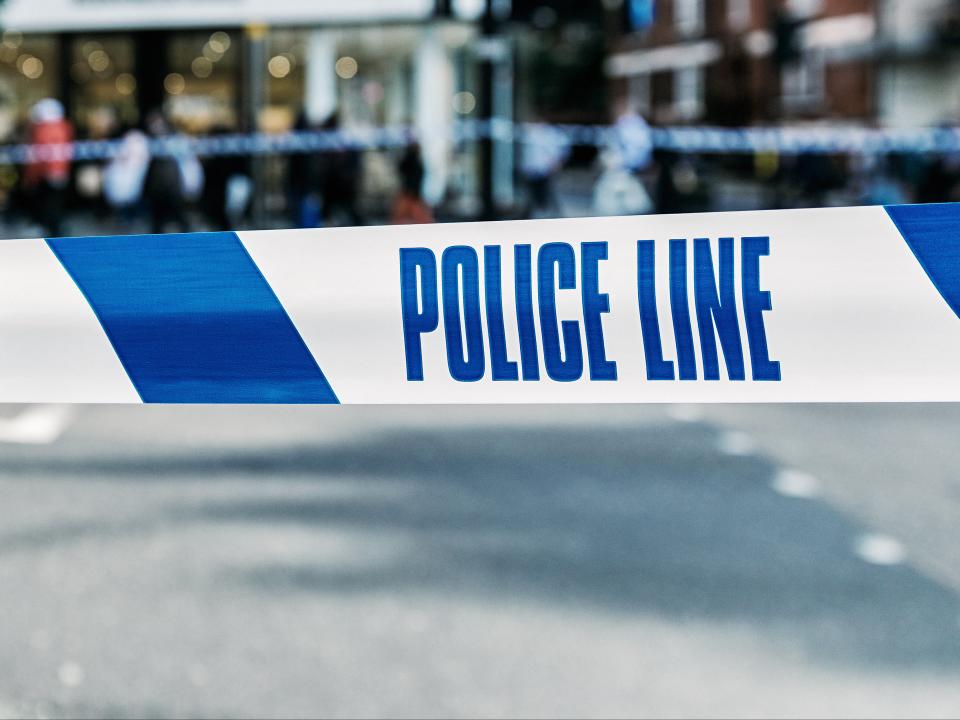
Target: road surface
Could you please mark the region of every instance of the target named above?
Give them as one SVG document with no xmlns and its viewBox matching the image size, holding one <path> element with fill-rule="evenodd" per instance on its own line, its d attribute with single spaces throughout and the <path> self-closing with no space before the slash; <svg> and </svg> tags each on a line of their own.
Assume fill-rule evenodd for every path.
<svg viewBox="0 0 960 720">
<path fill-rule="evenodd" d="M 960 711 L 960 448 L 960 406 L 357 408 L 0 407 L 0 716 L 57 717 L 98 716 L 725 716 L 956 716 Z"/>
</svg>

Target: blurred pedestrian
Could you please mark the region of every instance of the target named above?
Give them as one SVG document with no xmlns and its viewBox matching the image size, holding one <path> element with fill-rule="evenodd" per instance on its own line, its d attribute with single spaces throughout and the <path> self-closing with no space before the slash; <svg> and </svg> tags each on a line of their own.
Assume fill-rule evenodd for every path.
<svg viewBox="0 0 960 720">
<path fill-rule="evenodd" d="M 909 199 L 903 183 L 896 175 L 891 160 L 886 157 L 870 157 L 861 158 L 862 166 L 858 171 L 861 181 L 861 189 L 859 202 L 864 205 L 896 205 L 908 203 Z"/>
<path fill-rule="evenodd" d="M 651 164 L 653 152 L 652 134 L 648 124 L 641 115 L 630 107 L 618 116 L 614 126 L 612 149 L 620 155 L 620 166 L 628 172 L 638 174 L 648 169 Z"/>
<path fill-rule="evenodd" d="M 327 223 L 334 225 L 346 224 L 355 226 L 364 224 L 358 208 L 358 199 L 362 176 L 362 154 L 358 148 L 342 143 L 338 148 L 324 152 L 321 158 L 321 192 L 323 208 L 323 215 Z M 334 140 L 340 129 L 338 116 L 335 112 L 321 125 L 321 130 L 331 134 Z"/>
<path fill-rule="evenodd" d="M 655 198 L 656 212 L 660 214 L 672 214 L 682 212 L 684 208 L 680 191 L 675 180 L 675 169 L 679 160 L 679 155 L 674 150 L 660 149 L 654 155 L 657 167 Z"/>
<path fill-rule="evenodd" d="M 204 161 L 204 174 L 203 207 L 213 230 L 227 230 L 236 229 L 243 220 L 248 210 L 252 196 L 252 183 L 248 158 L 237 155 L 212 155 Z M 222 126 L 214 129 L 211 133 L 211 137 L 221 137 L 229 134 L 229 130 Z"/>
<path fill-rule="evenodd" d="M 24 190 L 30 204 L 35 221 L 42 225 L 49 236 L 60 236 L 71 169 L 73 132 L 72 124 L 65 118 L 62 102 L 52 98 L 46 98 L 36 103 L 30 111 L 28 141 L 32 148 L 24 173 Z"/>
<path fill-rule="evenodd" d="M 804 207 L 822 207 L 827 206 L 830 193 L 842 189 L 846 184 L 846 174 L 841 168 L 837 159 L 824 153 L 812 152 L 802 152 L 795 158 L 791 173 L 791 179 L 800 192 L 799 206 Z"/>
<path fill-rule="evenodd" d="M 254 189 L 254 184 L 250 175 L 242 172 L 235 172 L 227 178 L 225 197 L 225 216 L 226 222 L 225 229 L 241 227 L 249 212 L 252 204 Z"/>
<path fill-rule="evenodd" d="M 924 169 L 917 189 L 916 198 L 917 203 L 939 203 L 960 201 L 960 155 L 954 154 L 950 155 L 938 155 L 929 160 Z"/>
<path fill-rule="evenodd" d="M 434 222 L 434 215 L 422 196 L 422 188 L 425 171 L 420 144 L 414 141 L 405 150 L 398 167 L 400 178 L 400 189 L 394 201 L 391 211 L 391 224 L 424 224 Z"/>
<path fill-rule="evenodd" d="M 527 217 L 561 217 L 563 213 L 554 185 L 554 178 L 565 162 L 569 154 L 570 143 L 565 134 L 559 129 L 538 121 L 527 126 L 522 139 L 521 172 L 529 193 Z"/>
<path fill-rule="evenodd" d="M 155 111 L 148 117 L 147 126 L 151 139 L 162 144 L 154 153 L 146 175 L 144 193 L 150 209 L 151 233 L 163 233 L 172 225 L 178 232 L 190 232 L 191 228 L 187 213 L 187 201 L 203 187 L 202 168 L 195 156 L 191 153 L 184 139 L 174 135 L 169 124 L 160 112 Z"/>
<path fill-rule="evenodd" d="M 287 183 L 288 205 L 292 226 L 302 228 L 314 228 L 322 225 L 321 177 L 320 160 L 315 152 L 305 151 L 289 155 L 287 169 Z M 305 111 L 301 111 L 293 128 L 296 133 L 306 133 L 312 129 Z"/>
<path fill-rule="evenodd" d="M 622 158 L 618 153 L 607 150 L 600 158 L 606 168 L 595 185 L 593 195 L 593 212 L 599 216 L 630 215 L 648 214 L 653 211 L 653 201 L 641 181 L 622 164 Z"/>
<path fill-rule="evenodd" d="M 132 222 L 141 207 L 145 180 L 150 163 L 150 149 L 147 137 L 141 130 L 131 129 L 126 132 L 121 139 L 118 152 L 109 162 L 104 170 L 103 181 L 103 193 L 109 207 L 127 223 Z"/>
<path fill-rule="evenodd" d="M 656 213 L 667 214 L 691 212 L 701 212 L 710 207 L 709 184 L 702 179 L 703 169 L 696 155 L 660 149 L 654 155 L 657 167 L 655 191 L 656 203 Z"/>
</svg>

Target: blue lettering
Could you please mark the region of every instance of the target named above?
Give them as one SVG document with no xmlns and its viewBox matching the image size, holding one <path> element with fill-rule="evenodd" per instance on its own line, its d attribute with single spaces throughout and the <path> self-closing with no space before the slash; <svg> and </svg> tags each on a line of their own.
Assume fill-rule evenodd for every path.
<svg viewBox="0 0 960 720">
<path fill-rule="evenodd" d="M 615 381 L 617 377 L 617 367 L 615 362 L 606 359 L 601 314 L 610 312 L 609 294 L 599 292 L 599 262 L 608 258 L 608 247 L 606 242 L 586 242 L 581 244 L 582 266 L 582 301 L 591 380 L 600 381 Z"/>
<path fill-rule="evenodd" d="M 694 346 L 691 325 L 688 295 L 687 266 L 687 241 L 683 239 L 672 239 L 670 243 L 670 289 L 671 307 L 678 361 L 680 380 L 697 380 L 697 375 Z"/>
<path fill-rule="evenodd" d="M 538 293 L 545 365 L 550 378 L 557 381 L 575 381 L 583 375 L 583 361 L 579 325 L 576 321 L 565 320 L 561 323 L 559 334 L 556 301 L 556 290 L 575 289 L 576 283 L 575 252 L 567 243 L 549 243 L 541 247 L 538 256 Z M 560 345 L 561 332 L 563 340 L 563 352 Z"/>
<path fill-rule="evenodd" d="M 408 381 L 420 381 L 424 380 L 423 369 L 421 334 L 436 331 L 439 322 L 437 280 L 437 265 L 434 253 L 426 248 L 400 249 L 401 283 L 401 300 L 407 375 Z M 416 275 L 419 268 L 420 274 L 419 283 Z"/>
<path fill-rule="evenodd" d="M 487 326 L 489 335 L 492 376 L 494 381 L 517 381 L 519 376 L 517 363 L 509 360 L 507 354 L 502 303 L 501 262 L 501 250 L 499 246 L 484 246 L 484 267 Z"/>
<path fill-rule="evenodd" d="M 745 322 L 751 359 L 752 377 L 754 381 L 781 381 L 780 362 L 770 360 L 764 323 L 763 312 L 772 310 L 772 302 L 770 292 L 761 290 L 759 276 L 759 257 L 769 255 L 769 237 L 743 237 L 742 242 L 742 288 Z"/>
<path fill-rule="evenodd" d="M 476 250 L 467 246 L 452 246 L 444 251 L 441 262 L 444 324 L 447 352 L 448 365 L 452 378 L 464 382 L 477 381 L 483 377 L 485 368 L 484 348 L 480 307 L 479 266 Z M 464 340 L 461 330 L 461 295 L 464 325 L 466 332 L 466 353 L 464 353 Z M 462 270 L 462 294 L 460 276 Z"/>
<path fill-rule="evenodd" d="M 638 298 L 647 374 L 647 380 L 674 380 L 675 376 L 673 363 L 663 358 L 662 344 L 656 299 L 655 266 L 655 243 L 652 239 L 637 242 Z"/>
<path fill-rule="evenodd" d="M 719 366 L 714 327 L 719 335 L 729 378 L 733 380 L 745 380 L 745 374 L 734 287 L 734 271 L 733 238 L 719 238 L 720 261 L 719 272 L 719 296 L 709 239 L 699 238 L 694 240 L 694 283 L 695 301 L 703 361 L 705 380 L 719 380 Z"/>
<path fill-rule="evenodd" d="M 524 381 L 536 381 L 540 380 L 539 362 L 532 297 L 532 254 L 530 245 L 516 245 L 514 250 L 515 260 L 515 282 L 516 310 L 521 353 L 522 376 Z"/>
</svg>

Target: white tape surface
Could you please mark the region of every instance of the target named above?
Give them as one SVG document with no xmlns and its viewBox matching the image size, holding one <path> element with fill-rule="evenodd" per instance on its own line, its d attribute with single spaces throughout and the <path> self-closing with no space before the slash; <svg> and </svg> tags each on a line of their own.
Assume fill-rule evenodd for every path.
<svg viewBox="0 0 960 720">
<path fill-rule="evenodd" d="M 0 402 L 273 402 L 440 403 L 921 401 L 960 400 L 960 320 L 954 310 L 960 289 L 960 206 L 939 205 L 316 230 L 0 242 Z"/>
</svg>

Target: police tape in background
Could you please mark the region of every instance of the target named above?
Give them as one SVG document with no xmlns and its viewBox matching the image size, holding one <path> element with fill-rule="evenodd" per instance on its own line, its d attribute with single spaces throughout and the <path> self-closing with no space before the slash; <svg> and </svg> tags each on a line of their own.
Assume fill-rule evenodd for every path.
<svg viewBox="0 0 960 720">
<path fill-rule="evenodd" d="M 960 401 L 960 204 L 390 227 L 0 241 L 0 402 L 346 403 L 453 403 L 905 401 Z"/>
<path fill-rule="evenodd" d="M 960 153 L 960 127 L 882 128 L 822 125 L 726 128 L 711 126 L 654 127 L 622 136 L 616 125 L 551 125 L 495 119 L 486 121 L 463 120 L 452 124 L 448 138 L 440 128 L 437 136 L 455 144 L 474 142 L 488 138 L 522 144 L 544 144 L 560 147 L 571 145 L 606 147 L 634 144 L 680 153 L 727 154 L 777 153 L 785 155 L 854 153 L 873 156 L 900 153 Z M 412 126 L 396 125 L 381 127 L 360 127 L 347 129 L 195 136 L 179 135 L 145 140 L 149 156 L 178 156 L 194 154 L 200 157 L 287 155 L 345 150 L 394 149 L 408 146 L 418 139 L 418 130 Z M 0 145 L 0 165 L 69 160 L 80 162 L 109 160 L 125 152 L 125 139 L 110 140 L 81 140 L 64 144 L 18 144 Z"/>
</svg>

